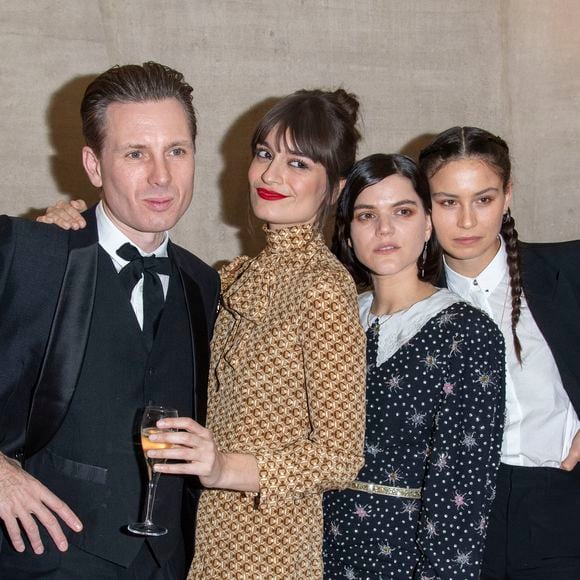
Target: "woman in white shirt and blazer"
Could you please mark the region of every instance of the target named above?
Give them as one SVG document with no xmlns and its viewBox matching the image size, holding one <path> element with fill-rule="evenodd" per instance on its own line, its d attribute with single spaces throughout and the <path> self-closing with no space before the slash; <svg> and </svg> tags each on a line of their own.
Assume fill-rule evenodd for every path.
<svg viewBox="0 0 580 580">
<path fill-rule="evenodd" d="M 519 242 L 509 207 L 512 194 L 511 167 L 508 145 L 500 138 L 475 127 L 454 127 L 440 134 L 420 155 L 420 166 L 429 179 L 433 204 L 432 217 L 437 237 L 444 253 L 444 276 L 441 282 L 488 313 L 504 333 L 507 353 L 506 414 L 501 465 L 488 527 L 482 579 L 569 580 L 580 578 L 580 465 L 576 465 L 580 440 L 580 352 L 580 241 L 532 244 Z"/>
</svg>

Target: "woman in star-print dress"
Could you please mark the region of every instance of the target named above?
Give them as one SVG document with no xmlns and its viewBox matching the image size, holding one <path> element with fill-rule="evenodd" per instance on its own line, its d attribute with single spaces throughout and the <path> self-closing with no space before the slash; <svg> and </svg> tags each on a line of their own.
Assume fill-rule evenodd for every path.
<svg viewBox="0 0 580 580">
<path fill-rule="evenodd" d="M 324 494 L 324 555 L 325 579 L 458 579 L 479 578 L 489 508 L 493 499 L 503 425 L 505 369 L 503 336 L 489 317 L 446 290 L 433 287 L 441 261 L 431 235 L 429 188 L 413 161 L 401 155 L 373 155 L 358 162 L 352 170 L 339 203 L 333 249 L 360 284 L 372 283 L 373 291 L 359 296 L 361 321 L 367 333 L 367 404 L 365 465 L 349 489 Z"/>
</svg>

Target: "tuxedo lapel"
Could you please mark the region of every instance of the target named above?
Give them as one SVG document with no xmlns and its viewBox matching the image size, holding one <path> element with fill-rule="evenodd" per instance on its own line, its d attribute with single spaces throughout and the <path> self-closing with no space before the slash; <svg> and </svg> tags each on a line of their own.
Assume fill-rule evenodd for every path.
<svg viewBox="0 0 580 580">
<path fill-rule="evenodd" d="M 188 313 L 190 330 L 193 371 L 195 379 L 194 392 L 194 419 L 201 423 L 205 423 L 207 400 L 207 380 L 209 369 L 209 343 L 208 324 L 200 289 L 196 281 L 192 278 L 181 259 L 178 247 L 169 242 L 168 249 L 169 255 L 176 267 L 184 293 Z"/>
<path fill-rule="evenodd" d="M 521 248 L 523 286 L 527 302 L 534 319 L 552 352 L 562 379 L 563 384 L 576 410 L 580 413 L 580 359 L 572 346 L 580 342 L 579 322 L 580 318 L 580 309 L 569 280 L 561 277 L 559 269 L 549 263 L 524 244 Z"/>
<path fill-rule="evenodd" d="M 58 430 L 67 410 L 75 388 L 82 363 L 88 336 L 95 294 L 97 270 L 98 236 L 94 208 L 84 214 L 88 224 L 85 229 L 70 233 L 69 254 L 46 350 L 33 399 L 28 424 L 25 453 L 29 457 L 46 445 Z"/>
</svg>

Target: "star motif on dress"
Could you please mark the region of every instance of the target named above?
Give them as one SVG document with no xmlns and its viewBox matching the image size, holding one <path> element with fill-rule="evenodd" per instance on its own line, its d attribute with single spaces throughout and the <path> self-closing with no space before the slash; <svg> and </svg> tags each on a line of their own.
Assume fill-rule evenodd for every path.
<svg viewBox="0 0 580 580">
<path fill-rule="evenodd" d="M 407 501 L 403 502 L 403 509 L 398 513 L 403 514 L 407 513 L 409 516 L 409 520 L 412 520 L 412 514 L 415 512 L 419 511 L 419 506 L 418 502 L 414 500 L 409 500 L 411 501 Z"/>
<path fill-rule="evenodd" d="M 482 372 L 478 371 L 478 375 L 476 381 L 479 382 L 485 393 L 490 386 L 495 385 L 495 382 L 493 378 L 493 373 L 486 372 Z"/>
<path fill-rule="evenodd" d="M 369 513 L 371 508 L 368 507 L 368 504 L 366 505 L 355 504 L 355 508 L 354 512 L 355 516 L 359 518 L 360 520 L 364 520 L 365 518 L 369 517 Z"/>
<path fill-rule="evenodd" d="M 448 466 L 449 457 L 449 453 L 441 453 L 438 458 L 434 465 L 440 471 L 444 469 Z"/>
<path fill-rule="evenodd" d="M 427 444 L 424 449 L 421 453 L 425 458 L 427 458 L 429 457 L 431 453 L 431 449 L 429 445 Z"/>
<path fill-rule="evenodd" d="M 372 333 L 373 338 L 376 338 L 380 333 L 380 325 L 379 320 L 377 317 L 373 322 L 370 327 L 371 335 Z"/>
<path fill-rule="evenodd" d="M 450 348 L 450 354 L 460 354 L 461 352 L 461 348 L 460 348 L 463 341 L 463 339 L 459 339 L 457 336 L 453 336 Z"/>
<path fill-rule="evenodd" d="M 460 552 L 458 549 L 456 557 L 453 561 L 463 569 L 464 566 L 468 566 L 471 565 L 471 552 Z"/>
<path fill-rule="evenodd" d="M 411 423 L 413 427 L 417 427 L 422 426 L 425 424 L 426 413 L 425 412 L 421 413 L 422 412 L 417 411 L 415 407 L 413 407 L 413 414 L 408 417 L 407 420 Z"/>
<path fill-rule="evenodd" d="M 438 368 L 438 362 L 437 355 L 431 355 L 429 352 L 421 362 L 425 364 L 428 369 Z"/>
<path fill-rule="evenodd" d="M 475 529 L 481 536 L 485 536 L 487 527 L 487 519 L 485 515 L 481 515 L 479 520 Z"/>
<path fill-rule="evenodd" d="M 486 480 L 484 486 L 485 489 L 487 493 L 487 496 L 486 496 L 489 501 L 493 501 L 495 499 L 496 495 L 496 488 L 494 484 L 490 478 L 489 475 L 486 475 Z"/>
<path fill-rule="evenodd" d="M 458 510 L 459 509 L 464 509 L 462 508 L 469 504 L 467 504 L 466 496 L 467 496 L 469 492 L 462 494 L 461 494 L 456 491 L 455 490 L 454 496 L 452 500 L 452 502 Z"/>
<path fill-rule="evenodd" d="M 477 446 L 477 443 L 476 438 L 474 432 L 469 433 L 465 432 L 464 431 L 464 436 L 461 442 L 468 450 L 470 450 Z"/>
<path fill-rule="evenodd" d="M 425 526 L 426 532 L 427 537 L 430 539 L 438 535 L 437 527 L 438 523 L 433 521 L 428 518 L 426 518 L 426 522 Z"/>
<path fill-rule="evenodd" d="M 330 525 L 330 533 L 333 537 L 335 540 L 338 536 L 342 535 L 340 531 L 340 527 L 338 523 L 333 521 Z"/>
<path fill-rule="evenodd" d="M 434 426 L 437 428 L 439 428 L 441 413 L 439 410 L 435 415 L 434 420 Z"/>
<path fill-rule="evenodd" d="M 441 327 L 445 326 L 451 322 L 457 317 L 457 313 L 443 312 L 436 321 L 440 328 Z"/>
<path fill-rule="evenodd" d="M 390 484 L 394 485 L 399 482 L 400 478 L 401 479 L 400 471 L 397 467 L 397 469 L 391 469 L 391 470 L 387 472 L 387 479 Z"/>
<path fill-rule="evenodd" d="M 422 573 L 420 580 L 436 580 L 436 577 L 434 576 L 427 576 L 426 574 Z"/>
<path fill-rule="evenodd" d="M 444 383 L 443 387 L 443 391 L 445 395 L 445 399 L 446 398 L 451 395 L 455 395 L 454 390 L 455 385 L 454 384 L 447 381 L 447 382 Z"/>
<path fill-rule="evenodd" d="M 354 571 L 351 567 L 345 567 L 344 571 L 346 580 L 357 580 L 357 578 Z"/>
<path fill-rule="evenodd" d="M 389 391 L 394 391 L 396 392 L 401 390 L 402 389 L 401 382 L 401 377 L 394 375 L 387 382 L 387 387 Z"/>
<path fill-rule="evenodd" d="M 392 557 L 391 556 L 395 548 L 391 547 L 387 541 L 385 544 L 378 543 L 379 552 L 380 556 L 388 557 Z"/>
<path fill-rule="evenodd" d="M 377 444 L 368 443 L 366 446 L 366 452 L 374 457 L 375 457 L 382 451 L 381 447 Z"/>
</svg>

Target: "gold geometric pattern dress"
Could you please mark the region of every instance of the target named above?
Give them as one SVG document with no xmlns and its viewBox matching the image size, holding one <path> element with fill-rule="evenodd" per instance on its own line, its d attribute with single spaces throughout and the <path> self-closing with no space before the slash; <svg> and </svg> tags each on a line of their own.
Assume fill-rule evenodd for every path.
<svg viewBox="0 0 580 580">
<path fill-rule="evenodd" d="M 315 226 L 295 226 L 277 230 L 266 229 L 267 247 L 255 258 L 240 257 L 223 269 L 221 306 L 212 344 L 207 423 L 221 451 L 254 454 L 259 465 L 260 493 L 208 489 L 201 494 L 196 533 L 196 554 L 188 578 L 199 580 L 249 579 L 254 580 L 322 579 L 322 491 L 344 487 L 354 479 L 363 463 L 365 396 L 365 335 L 359 323 L 356 290 L 349 274 L 329 251 Z"/>
</svg>

